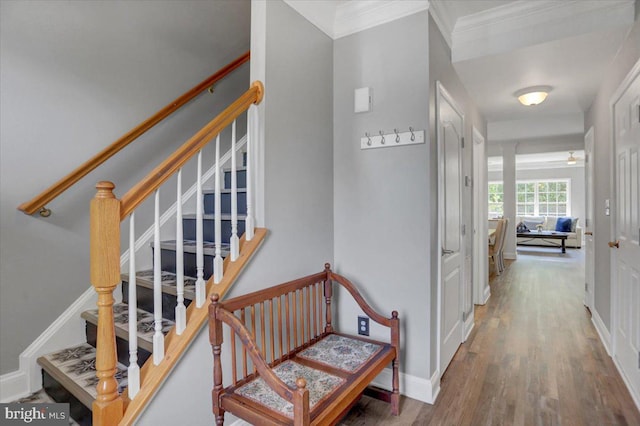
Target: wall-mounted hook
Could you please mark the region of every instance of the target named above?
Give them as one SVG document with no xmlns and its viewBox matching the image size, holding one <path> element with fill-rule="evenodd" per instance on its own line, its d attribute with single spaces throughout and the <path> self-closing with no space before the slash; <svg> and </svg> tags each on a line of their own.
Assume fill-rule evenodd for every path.
<svg viewBox="0 0 640 426">
<path fill-rule="evenodd" d="M 372 141 L 369 133 L 367 132 L 365 132 L 365 136 L 368 138 L 367 145 L 370 146 L 372 145 Z"/>
<path fill-rule="evenodd" d="M 398 132 L 398 129 L 396 128 L 394 128 L 394 132 L 396 135 L 395 143 L 396 141 L 396 143 L 400 143 L 400 136 Z"/>
<path fill-rule="evenodd" d="M 381 144 L 384 145 L 385 143 L 385 139 L 384 134 L 382 130 L 381 131 L 380 129 L 379 134 L 381 137 Z"/>
<path fill-rule="evenodd" d="M 411 138 L 410 136 L 411 141 L 415 141 L 415 136 L 414 131 L 412 127 L 409 127 L 409 131 L 411 132 Z"/>
</svg>

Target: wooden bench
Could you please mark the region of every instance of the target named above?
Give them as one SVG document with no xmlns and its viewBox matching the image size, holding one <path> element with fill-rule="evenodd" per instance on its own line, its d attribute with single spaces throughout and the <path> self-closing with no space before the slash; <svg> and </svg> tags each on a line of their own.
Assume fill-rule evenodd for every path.
<svg viewBox="0 0 640 426">
<path fill-rule="evenodd" d="M 345 278 L 331 271 L 328 263 L 323 272 L 221 302 L 214 293 L 209 310 L 209 326 L 213 355 L 214 385 L 212 396 L 216 425 L 223 425 L 225 411 L 256 425 L 335 425 L 359 399 L 371 382 L 387 365 L 392 364 L 392 391 L 375 389 L 374 395 L 390 402 L 392 414 L 399 414 L 399 318 L 395 310 L 389 319 L 376 313 L 365 301 L 353 284 Z M 335 332 L 332 323 L 332 299 L 334 282 L 344 287 L 352 296 L 365 314 L 374 321 L 390 329 L 390 342 L 386 343 Z M 231 371 L 231 377 L 226 377 L 227 386 L 223 386 L 223 370 L 221 352 L 223 340 L 223 322 L 230 327 L 229 333 L 224 335 L 230 344 L 230 360 L 225 357 L 226 371 Z"/>
</svg>

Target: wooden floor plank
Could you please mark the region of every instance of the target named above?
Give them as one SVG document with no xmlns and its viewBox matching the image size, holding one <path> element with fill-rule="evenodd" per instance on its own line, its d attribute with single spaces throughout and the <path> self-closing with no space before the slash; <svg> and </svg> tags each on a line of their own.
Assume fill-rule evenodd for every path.
<svg viewBox="0 0 640 426">
<path fill-rule="evenodd" d="M 475 328 L 456 354 L 441 381 L 441 391 L 435 404 L 431 405 L 403 397 L 401 401 L 401 416 L 390 416 L 389 404 L 364 396 L 340 424 L 349 426 L 372 425 L 640 425 L 640 415 L 613 362 L 606 352 L 591 321 L 590 313 L 583 305 L 584 255 L 581 249 L 568 249 L 564 256 L 551 249 L 531 249 L 519 252 L 518 261 L 507 261 L 508 267 L 502 275 L 490 277 L 491 297 L 486 306 L 475 306 Z"/>
</svg>

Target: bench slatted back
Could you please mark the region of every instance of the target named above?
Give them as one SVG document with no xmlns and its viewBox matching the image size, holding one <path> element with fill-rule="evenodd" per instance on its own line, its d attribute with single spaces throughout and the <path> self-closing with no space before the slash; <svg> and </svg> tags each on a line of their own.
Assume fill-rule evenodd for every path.
<svg viewBox="0 0 640 426">
<path fill-rule="evenodd" d="M 333 330 L 331 324 L 331 280 L 327 279 L 327 271 L 222 302 L 219 308 L 229 312 L 237 318 L 249 331 L 265 361 L 272 367 L 287 359 L 289 354 L 310 345 Z M 257 371 L 247 354 L 246 348 L 232 329 L 228 340 L 231 348 L 231 380 L 233 386 L 240 385 L 254 377 Z"/>
</svg>

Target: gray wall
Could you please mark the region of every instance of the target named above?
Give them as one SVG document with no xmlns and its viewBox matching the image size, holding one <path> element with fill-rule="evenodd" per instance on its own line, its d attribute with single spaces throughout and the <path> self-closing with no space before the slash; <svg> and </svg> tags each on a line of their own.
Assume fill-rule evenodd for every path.
<svg viewBox="0 0 640 426">
<path fill-rule="evenodd" d="M 265 242 L 233 288 L 230 295 L 238 295 L 313 273 L 321 271 L 325 262 L 333 262 L 333 190 L 332 101 L 333 41 L 283 2 L 270 0 L 266 5 L 266 43 L 267 55 L 264 103 L 266 108 L 265 129 L 266 170 L 265 219 L 269 233 Z M 212 357 L 207 332 L 202 332 L 190 350 L 141 418 L 139 424 L 144 425 L 177 424 L 208 425 L 212 423 L 210 391 L 212 387 Z M 233 416 L 226 414 L 226 423 L 232 424 Z M 179 410 L 165 408 L 178 406 Z"/>
<path fill-rule="evenodd" d="M 463 151 L 463 175 L 473 176 L 472 170 L 473 160 L 472 132 L 474 126 L 486 138 L 486 121 L 472 101 L 461 82 L 451 62 L 451 51 L 434 21 L 429 16 L 429 44 L 428 48 L 429 56 L 429 116 L 430 154 L 428 158 L 427 167 L 429 171 L 429 185 L 425 191 L 429 208 L 429 231 L 431 247 L 430 256 L 431 266 L 430 270 L 431 294 L 430 324 L 432 324 L 430 373 L 437 369 L 436 348 L 437 336 L 435 332 L 437 321 L 437 266 L 440 261 L 440 254 L 436 239 L 438 222 L 437 183 L 437 152 L 435 107 L 436 81 L 440 81 L 463 111 L 465 115 L 465 147 Z M 464 187 L 463 192 L 463 219 L 467 230 L 473 229 L 472 223 L 472 187 Z M 471 254 L 473 237 L 472 232 L 467 232 L 465 243 L 467 254 Z M 464 309 L 470 311 L 471 305 Z"/>
<path fill-rule="evenodd" d="M 89 2 L 5 1 L 0 2 L 1 106 L 0 131 L 0 373 L 6 373 L 18 368 L 18 355 L 89 286 L 88 231 L 88 206 L 97 180 L 115 180 L 117 195 L 121 195 L 197 129 L 248 87 L 248 65 L 219 84 L 215 95 L 205 95 L 88 176 L 50 205 L 54 213 L 50 218 L 28 217 L 15 208 L 73 169 L 169 102 L 249 48 L 249 1 L 226 2 L 176 1 L 160 2 L 94 1 Z"/>
<path fill-rule="evenodd" d="M 640 1 L 636 0 L 636 21 L 627 39 L 609 68 L 598 91 L 596 98 L 585 116 L 585 134 L 590 127 L 594 126 L 594 211 L 594 241 L 595 257 L 598 261 L 595 266 L 595 307 L 606 327 L 610 330 L 611 324 L 610 249 L 607 244 L 612 237 L 611 232 L 611 216 L 605 216 L 604 211 L 605 199 L 611 199 L 611 205 L 615 207 L 615 195 L 613 191 L 613 183 L 611 179 L 611 156 L 613 148 L 611 139 L 610 102 L 612 96 L 622 81 L 640 57 Z M 615 214 L 614 207 L 611 214 Z"/>
<path fill-rule="evenodd" d="M 367 131 L 376 135 L 380 129 L 389 134 L 395 128 L 407 131 L 410 126 L 420 131 L 428 128 L 428 12 L 422 12 L 336 40 L 334 53 L 334 173 L 335 269 L 349 278 L 362 289 L 366 299 L 379 311 L 390 316 L 391 310 L 398 310 L 402 326 L 402 350 L 401 371 L 428 379 L 429 338 L 430 238 L 428 227 L 430 180 L 428 168 L 430 144 L 360 150 L 360 139 Z M 338 314 L 339 327 L 345 331 L 356 332 L 356 317 L 359 311 L 347 296 L 340 295 Z M 373 89 L 373 110 L 367 113 L 354 113 L 354 89 L 367 86 Z M 387 332 L 372 326 L 372 336 L 389 338 Z"/>
</svg>

